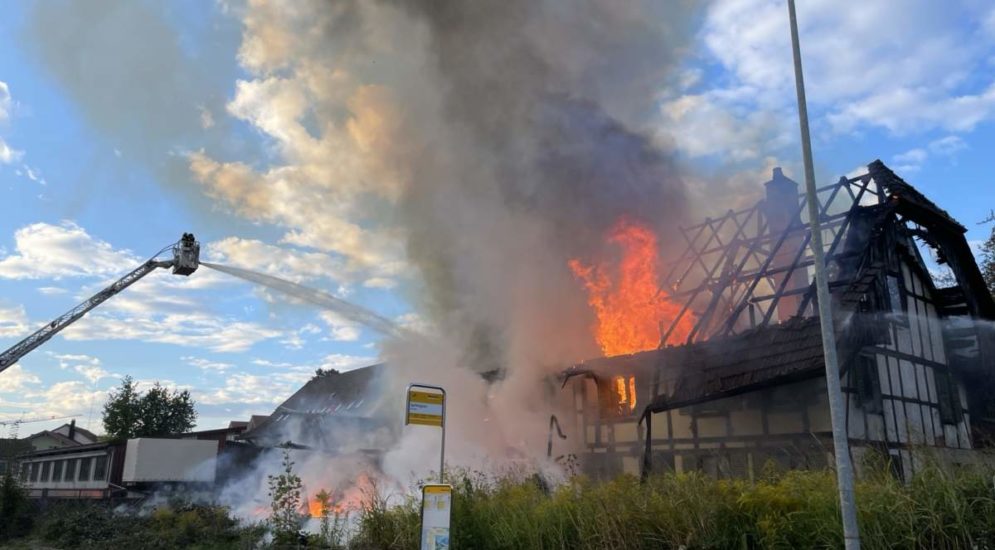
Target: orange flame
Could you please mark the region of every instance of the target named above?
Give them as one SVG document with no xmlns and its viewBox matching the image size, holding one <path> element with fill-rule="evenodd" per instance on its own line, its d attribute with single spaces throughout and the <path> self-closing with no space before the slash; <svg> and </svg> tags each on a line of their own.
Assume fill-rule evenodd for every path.
<svg viewBox="0 0 995 550">
<path fill-rule="evenodd" d="M 362 509 L 365 497 L 373 487 L 373 482 L 368 475 L 362 473 L 357 476 L 355 484 L 342 491 L 328 494 L 327 509 L 318 494 L 307 501 L 308 514 L 313 518 L 320 518 L 326 510 L 329 516 L 344 514 Z"/>
<path fill-rule="evenodd" d="M 611 228 L 606 237 L 608 242 L 618 245 L 623 252 L 614 282 L 608 274 L 612 271 L 606 263 L 587 265 L 576 259 L 571 259 L 568 264 L 573 273 L 583 284 L 588 294 L 588 302 L 595 312 L 596 320 L 593 330 L 596 341 L 605 356 L 621 355 L 656 348 L 660 342 L 663 331 L 667 329 L 680 312 L 681 306 L 669 298 L 669 294 L 659 286 L 659 264 L 657 238 L 650 228 L 623 217 Z M 668 344 L 685 340 L 695 324 L 694 317 L 689 310 L 682 317 L 668 338 Z"/>
<path fill-rule="evenodd" d="M 635 377 L 631 375 L 627 378 L 623 376 L 615 376 L 613 380 L 619 406 L 623 412 L 634 411 L 637 404 L 637 399 Z"/>
</svg>

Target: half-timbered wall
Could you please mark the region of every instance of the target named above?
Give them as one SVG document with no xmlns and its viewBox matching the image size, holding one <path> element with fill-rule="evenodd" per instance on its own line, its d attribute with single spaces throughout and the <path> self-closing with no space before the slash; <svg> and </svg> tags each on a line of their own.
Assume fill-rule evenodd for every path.
<svg viewBox="0 0 995 550">
<path fill-rule="evenodd" d="M 720 477 L 751 477 L 769 460 L 788 468 L 825 467 L 831 450 L 831 431 L 824 378 L 806 381 L 769 388 L 761 391 L 652 415 L 652 466 L 654 471 L 683 471 L 699 469 Z M 594 475 L 610 475 L 622 472 L 638 474 L 645 447 L 644 432 L 637 424 L 639 409 L 632 414 L 615 414 L 618 409 L 603 410 L 603 398 L 615 396 L 615 391 L 601 393 L 593 380 L 588 378 L 573 382 L 576 421 L 586 454 L 583 461 L 587 472 Z"/>
<path fill-rule="evenodd" d="M 921 448 L 935 448 L 936 452 L 971 450 L 972 446 L 965 388 L 948 366 L 947 354 L 931 283 L 912 252 L 897 257 L 881 284 L 888 308 L 879 315 L 888 335 L 879 345 L 865 347 L 849 367 L 843 381 L 847 428 L 857 469 L 870 449 L 890 455 L 897 474 L 908 477 L 921 468 Z M 823 467 L 832 461 L 831 427 L 824 378 L 816 378 L 652 415 L 652 467 L 654 471 L 700 469 L 717 476 L 747 476 L 770 459 L 785 467 Z M 583 438 L 584 466 L 591 474 L 638 473 L 645 449 L 644 431 L 637 426 L 640 404 L 651 401 L 652 384 L 621 373 L 597 383 L 591 378 L 573 380 L 576 435 Z M 670 393 L 673 380 L 660 382 L 657 393 Z"/>
<path fill-rule="evenodd" d="M 887 326 L 887 340 L 879 345 L 866 348 L 844 378 L 844 396 L 847 406 L 847 427 L 856 458 L 868 448 L 874 447 L 888 453 L 906 476 L 921 468 L 921 455 L 915 451 L 926 446 L 944 449 L 971 449 L 970 422 L 964 386 L 949 367 L 941 324 L 933 294 L 934 290 L 912 249 L 908 254 L 903 253 L 885 276 L 884 286 L 889 311 L 880 317 Z"/>
</svg>

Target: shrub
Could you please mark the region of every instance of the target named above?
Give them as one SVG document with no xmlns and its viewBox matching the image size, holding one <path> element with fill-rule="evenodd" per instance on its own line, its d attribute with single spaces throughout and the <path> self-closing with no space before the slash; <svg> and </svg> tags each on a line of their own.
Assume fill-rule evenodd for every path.
<svg viewBox="0 0 995 550">
<path fill-rule="evenodd" d="M 47 542 L 66 548 L 142 548 L 159 549 L 182 548 L 252 548 L 259 544 L 265 533 L 265 528 L 257 525 L 241 526 L 224 507 L 196 505 L 185 505 L 179 508 L 159 507 L 146 517 L 125 512 L 117 513 L 101 502 L 65 502 L 51 506 L 41 518 L 35 534 Z"/>
<path fill-rule="evenodd" d="M 31 504 L 18 478 L 8 472 L 0 476 L 0 542 L 23 535 L 30 531 L 32 525 Z"/>
</svg>

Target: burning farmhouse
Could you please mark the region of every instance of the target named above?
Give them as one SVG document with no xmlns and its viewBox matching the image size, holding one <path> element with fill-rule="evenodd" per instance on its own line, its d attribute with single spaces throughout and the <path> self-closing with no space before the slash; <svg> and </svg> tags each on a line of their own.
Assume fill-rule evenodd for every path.
<svg viewBox="0 0 995 550">
<path fill-rule="evenodd" d="M 655 234 L 636 220 L 621 218 L 606 237 L 622 251 L 619 265 L 602 265 L 579 258 L 568 263 L 595 316 L 594 336 L 604 355 L 556 372 L 539 393 L 548 399 L 548 432 L 533 453 L 561 466 L 576 465 L 591 475 L 698 469 L 716 476 L 751 476 L 770 460 L 789 468 L 824 467 L 831 464 L 832 443 L 819 320 L 816 315 L 809 233 L 804 199 L 795 183 L 775 168 L 763 201 L 680 230 L 687 246 L 673 261 L 660 262 Z M 995 360 L 995 306 L 964 237 L 966 228 L 877 160 L 863 173 L 820 188 L 819 196 L 846 410 L 846 429 L 857 468 L 871 451 L 889 458 L 897 476 L 914 474 L 927 453 L 947 463 L 975 463 L 995 440 L 990 398 Z M 400 418 L 399 401 L 385 394 L 391 366 L 380 365 L 315 378 L 242 438 L 262 447 L 287 446 L 349 458 L 338 480 L 347 487 L 360 471 L 383 473 L 385 453 L 397 445 Z M 500 384 L 501 372 L 477 376 L 478 382 Z"/>
<path fill-rule="evenodd" d="M 687 250 L 662 272 L 658 297 L 669 301 L 664 315 L 647 320 L 659 324 L 659 346 L 628 348 L 631 353 L 586 361 L 565 371 L 563 386 L 569 411 L 558 419 L 570 435 L 560 443 L 580 450 L 585 470 L 601 473 L 699 469 L 718 476 L 750 476 L 770 459 L 791 468 L 824 467 L 832 463 L 832 441 L 819 320 L 815 314 L 810 234 L 797 184 L 775 169 L 764 199 L 754 206 L 683 229 Z M 872 449 L 888 458 L 898 476 L 912 475 L 928 454 L 948 464 L 981 461 L 979 450 L 992 445 L 991 399 L 995 359 L 995 305 L 964 237 L 965 228 L 877 160 L 863 173 L 820 188 L 819 197 L 846 411 L 846 429 L 856 466 Z M 603 347 L 614 344 L 611 327 L 597 327 Z M 595 308 L 604 298 L 592 293 Z M 599 315 L 599 323 L 618 321 Z M 941 265 L 930 268 L 929 256 Z"/>
</svg>

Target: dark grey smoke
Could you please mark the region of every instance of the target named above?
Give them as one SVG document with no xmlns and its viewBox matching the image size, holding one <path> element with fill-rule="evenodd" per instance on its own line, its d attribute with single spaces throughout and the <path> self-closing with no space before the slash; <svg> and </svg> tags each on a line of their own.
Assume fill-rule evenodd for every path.
<svg viewBox="0 0 995 550">
<path fill-rule="evenodd" d="M 363 325 L 387 336 L 402 337 L 411 337 L 410 333 L 390 320 L 383 317 L 362 307 L 343 300 L 323 291 L 303 286 L 284 279 L 240 268 L 205 262 L 200 263 L 204 266 L 258 284 L 265 286 L 334 312 L 349 320 Z"/>
<path fill-rule="evenodd" d="M 605 256 L 603 233 L 623 215 L 650 225 L 661 234 L 665 253 L 678 243 L 671 239 L 687 208 L 686 191 L 674 161 L 649 140 L 642 125 L 656 109 L 654 94 L 664 87 L 669 72 L 679 60 L 692 9 L 684 2 L 570 2 L 515 0 L 498 2 L 432 1 L 398 3 L 428 30 L 429 56 L 436 71 L 443 123 L 434 152 L 417 161 L 399 214 L 409 233 L 409 256 L 425 276 L 430 307 L 442 324 L 463 332 L 484 363 L 518 361 L 507 356 L 510 347 L 551 349 L 565 341 L 587 342 L 588 314 L 582 293 L 565 266 L 571 256 Z"/>
</svg>

